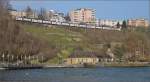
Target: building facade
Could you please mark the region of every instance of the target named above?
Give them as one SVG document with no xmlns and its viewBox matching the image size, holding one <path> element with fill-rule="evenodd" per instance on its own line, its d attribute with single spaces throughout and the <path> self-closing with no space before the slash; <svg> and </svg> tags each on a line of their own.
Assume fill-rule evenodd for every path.
<svg viewBox="0 0 150 82">
<path fill-rule="evenodd" d="M 95 54 L 91 52 L 84 52 L 80 51 L 76 51 L 70 55 L 66 60 L 66 64 L 69 65 L 82 64 L 95 64 L 99 62 L 99 58 L 95 56 Z"/>
<path fill-rule="evenodd" d="M 89 23 L 95 23 L 95 12 L 97 12 L 93 9 L 85 8 L 79 8 L 81 9 L 77 9 L 70 11 L 69 15 L 70 15 L 71 22 L 75 22 L 80 23 L 80 22 Z"/>
<path fill-rule="evenodd" d="M 38 18 L 38 14 L 37 10 L 31 10 L 33 11 L 29 14 L 29 18 Z"/>
<path fill-rule="evenodd" d="M 149 21 L 145 19 L 129 19 L 127 22 L 129 27 L 148 27 L 149 25 Z"/>
<path fill-rule="evenodd" d="M 14 18 L 19 17 L 26 17 L 26 12 L 22 11 L 11 10 L 10 12 L 9 10 L 10 15 Z"/>
<path fill-rule="evenodd" d="M 48 18 L 50 21 L 57 22 L 65 22 L 64 15 L 64 13 L 59 13 L 53 10 L 50 10 L 48 13 Z"/>
<path fill-rule="evenodd" d="M 115 27 L 119 21 L 120 26 L 122 23 L 123 22 L 118 20 L 114 20 L 102 19 L 98 19 L 97 21 L 97 25 L 100 26 L 104 26 Z"/>
</svg>

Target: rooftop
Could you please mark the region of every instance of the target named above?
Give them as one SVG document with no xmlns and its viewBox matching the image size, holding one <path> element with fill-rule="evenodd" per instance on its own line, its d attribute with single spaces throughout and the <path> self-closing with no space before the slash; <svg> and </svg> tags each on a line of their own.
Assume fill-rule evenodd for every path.
<svg viewBox="0 0 150 82">
<path fill-rule="evenodd" d="M 82 57 L 87 58 L 85 57 L 96 58 L 97 57 L 95 52 L 83 51 L 76 50 L 78 51 L 74 51 L 69 57 L 70 58 L 79 58 L 81 57 L 84 58 Z"/>
<path fill-rule="evenodd" d="M 69 57 L 70 58 L 111 58 L 111 56 L 104 54 L 104 55 L 96 53 L 96 52 L 89 51 L 85 51 L 77 50 L 73 52 Z"/>
<path fill-rule="evenodd" d="M 75 10 L 79 11 L 77 10 L 83 10 L 81 9 L 86 10 L 92 10 L 93 11 L 94 10 L 95 12 L 95 9 L 89 8 L 78 8 L 74 10 L 77 11 Z"/>
</svg>

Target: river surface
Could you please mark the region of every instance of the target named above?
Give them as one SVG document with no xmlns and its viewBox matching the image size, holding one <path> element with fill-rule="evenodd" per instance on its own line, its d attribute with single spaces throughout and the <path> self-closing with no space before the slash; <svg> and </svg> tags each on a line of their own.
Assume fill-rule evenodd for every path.
<svg viewBox="0 0 150 82">
<path fill-rule="evenodd" d="M 58 68 L 40 69 L 36 69 L 18 70 L 0 70 L 0 82 L 150 82 L 150 67 L 146 67 L 128 68 L 119 68 L 107 67 L 103 67 L 101 68 Z"/>
</svg>

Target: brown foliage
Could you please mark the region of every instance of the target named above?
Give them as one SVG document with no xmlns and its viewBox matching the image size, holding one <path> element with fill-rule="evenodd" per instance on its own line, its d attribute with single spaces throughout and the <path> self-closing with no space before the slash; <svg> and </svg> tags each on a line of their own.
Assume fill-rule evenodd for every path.
<svg viewBox="0 0 150 82">
<path fill-rule="evenodd" d="M 2 56 L 2 54 L 9 55 L 7 54 L 14 55 L 16 58 L 16 56 L 27 55 L 25 56 L 34 55 L 38 55 L 40 53 L 44 53 L 41 55 L 47 56 L 45 57 L 50 58 L 54 56 L 55 52 L 56 51 L 45 44 L 47 43 L 43 41 L 34 37 L 30 34 L 25 32 L 22 28 L 16 21 L 12 19 L 8 13 L 7 8 L 3 6 L 1 0 L 0 3 L 1 10 L 0 15 L 0 59 Z"/>
</svg>

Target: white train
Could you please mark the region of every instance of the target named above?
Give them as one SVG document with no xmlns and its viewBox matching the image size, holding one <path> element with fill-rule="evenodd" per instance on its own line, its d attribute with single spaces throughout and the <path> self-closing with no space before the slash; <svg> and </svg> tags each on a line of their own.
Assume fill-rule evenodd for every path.
<svg viewBox="0 0 150 82">
<path fill-rule="evenodd" d="M 36 19 L 26 18 L 16 17 L 17 22 L 18 21 L 31 22 L 35 23 L 46 24 L 59 25 L 69 26 L 76 27 L 90 28 L 96 28 L 110 30 L 116 30 L 120 31 L 122 29 L 118 28 L 106 27 L 100 27 L 92 25 L 85 25 L 81 24 L 83 25 L 76 23 L 71 23 L 63 22 L 59 22 L 44 20 Z"/>
</svg>

